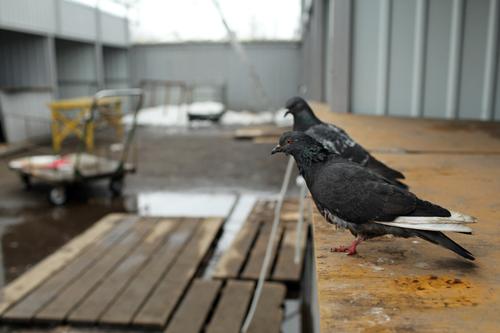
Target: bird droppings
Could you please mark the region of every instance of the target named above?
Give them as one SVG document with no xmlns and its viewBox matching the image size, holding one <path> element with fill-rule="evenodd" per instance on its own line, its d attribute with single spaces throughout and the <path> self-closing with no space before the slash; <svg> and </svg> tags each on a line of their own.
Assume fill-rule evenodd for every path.
<svg viewBox="0 0 500 333">
<path fill-rule="evenodd" d="M 361 264 L 357 264 L 361 267 L 365 267 L 370 269 L 375 272 L 379 272 L 384 270 L 384 268 L 379 266 L 368 263 L 359 263 Z"/>
<path fill-rule="evenodd" d="M 374 308 L 370 309 L 369 314 L 373 316 L 375 321 L 377 324 L 381 324 L 387 322 L 391 320 L 390 316 L 385 313 L 384 308 L 380 307 L 372 307 Z"/>
<path fill-rule="evenodd" d="M 427 269 L 431 266 L 427 263 L 423 262 L 419 262 L 414 265 L 414 266 L 418 268 Z"/>
</svg>

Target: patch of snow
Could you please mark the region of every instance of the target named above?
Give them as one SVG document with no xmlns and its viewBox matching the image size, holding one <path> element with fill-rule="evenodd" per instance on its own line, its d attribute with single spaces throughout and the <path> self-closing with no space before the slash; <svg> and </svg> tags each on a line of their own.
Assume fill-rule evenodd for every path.
<svg viewBox="0 0 500 333">
<path fill-rule="evenodd" d="M 224 104 L 217 102 L 209 101 L 207 102 L 196 102 L 191 104 L 173 105 L 162 105 L 154 107 L 144 108 L 139 112 L 137 121 L 138 125 L 145 126 L 172 127 L 189 127 L 189 123 L 188 114 L 201 115 L 209 115 L 218 114 L 224 111 Z M 244 110 L 240 111 L 228 110 L 222 115 L 220 122 L 223 125 L 232 126 L 236 125 L 243 126 L 263 124 L 274 124 L 280 127 L 291 126 L 293 122 L 291 116 L 285 118 L 284 115 L 287 109 L 282 109 L 277 111 L 265 111 L 255 112 Z M 133 120 L 133 116 L 129 114 L 123 118 L 124 125 L 131 125 Z M 211 125 L 212 123 L 207 122 L 202 125 Z M 202 123 L 202 121 L 197 121 L 193 124 Z"/>
<path fill-rule="evenodd" d="M 217 102 L 209 101 L 207 102 L 196 102 L 192 103 L 187 106 L 187 112 L 191 114 L 204 115 L 209 115 L 218 114 L 225 110 L 224 104 Z"/>
</svg>

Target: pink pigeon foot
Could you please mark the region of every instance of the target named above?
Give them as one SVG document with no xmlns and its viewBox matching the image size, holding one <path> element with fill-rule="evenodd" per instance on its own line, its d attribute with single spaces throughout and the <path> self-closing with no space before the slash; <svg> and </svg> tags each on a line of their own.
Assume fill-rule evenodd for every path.
<svg viewBox="0 0 500 333">
<path fill-rule="evenodd" d="M 348 255 L 353 255 L 357 253 L 356 248 L 363 240 L 364 239 L 357 237 L 350 246 L 342 246 L 336 247 L 331 249 L 331 252 L 344 252 Z"/>
</svg>

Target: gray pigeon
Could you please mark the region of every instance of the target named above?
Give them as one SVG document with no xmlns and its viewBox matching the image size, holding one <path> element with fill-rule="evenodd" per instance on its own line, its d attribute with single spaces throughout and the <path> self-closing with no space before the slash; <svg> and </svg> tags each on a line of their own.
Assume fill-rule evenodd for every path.
<svg viewBox="0 0 500 333">
<path fill-rule="evenodd" d="M 405 179 L 404 175 L 400 172 L 389 167 L 374 157 L 360 145 L 355 142 L 344 130 L 332 124 L 328 124 L 323 122 L 316 117 L 311 108 L 305 100 L 299 97 L 294 97 L 287 101 L 286 106 L 288 110 L 285 115 L 292 114 L 294 118 L 293 130 L 303 132 L 312 137 L 319 142 L 328 150 L 339 155 L 345 159 L 355 162 L 374 171 L 386 178 L 393 181 L 397 185 L 403 188 L 407 188 L 407 185 L 399 181 L 399 179 Z"/>
<path fill-rule="evenodd" d="M 281 152 L 294 157 L 300 173 L 304 178 L 314 201 L 318 209 L 328 222 L 349 230 L 356 238 L 351 246 L 334 248 L 336 252 L 356 253 L 356 246 L 364 240 L 388 234 L 406 238 L 411 237 L 419 237 L 432 243 L 440 245 L 470 260 L 474 260 L 473 255 L 445 235 L 443 231 L 456 232 L 470 234 L 473 230 L 465 224 L 476 222 L 473 217 L 450 211 L 437 205 L 419 198 L 414 194 L 393 184 L 385 178 L 374 172 L 328 151 L 318 142 L 302 132 L 286 132 L 281 137 L 278 145 L 273 149 L 272 154 Z"/>
</svg>

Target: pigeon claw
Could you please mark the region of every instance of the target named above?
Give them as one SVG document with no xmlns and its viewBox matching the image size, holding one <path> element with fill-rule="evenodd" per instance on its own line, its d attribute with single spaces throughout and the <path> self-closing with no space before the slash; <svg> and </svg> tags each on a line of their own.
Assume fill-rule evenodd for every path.
<svg viewBox="0 0 500 333">
<path fill-rule="evenodd" d="M 341 246 L 333 248 L 331 248 L 331 252 L 344 252 L 348 255 L 353 255 L 357 254 L 357 252 L 356 247 L 364 240 L 361 238 L 356 238 L 351 245 L 347 246 Z"/>
<path fill-rule="evenodd" d="M 355 246 L 351 245 L 349 246 L 341 246 L 333 248 L 331 248 L 331 252 L 344 252 L 348 255 L 353 255 L 357 253 L 356 248 Z"/>
<path fill-rule="evenodd" d="M 331 252 L 347 252 L 349 251 L 349 247 L 347 246 L 337 246 L 339 247 L 331 248 Z"/>
</svg>

